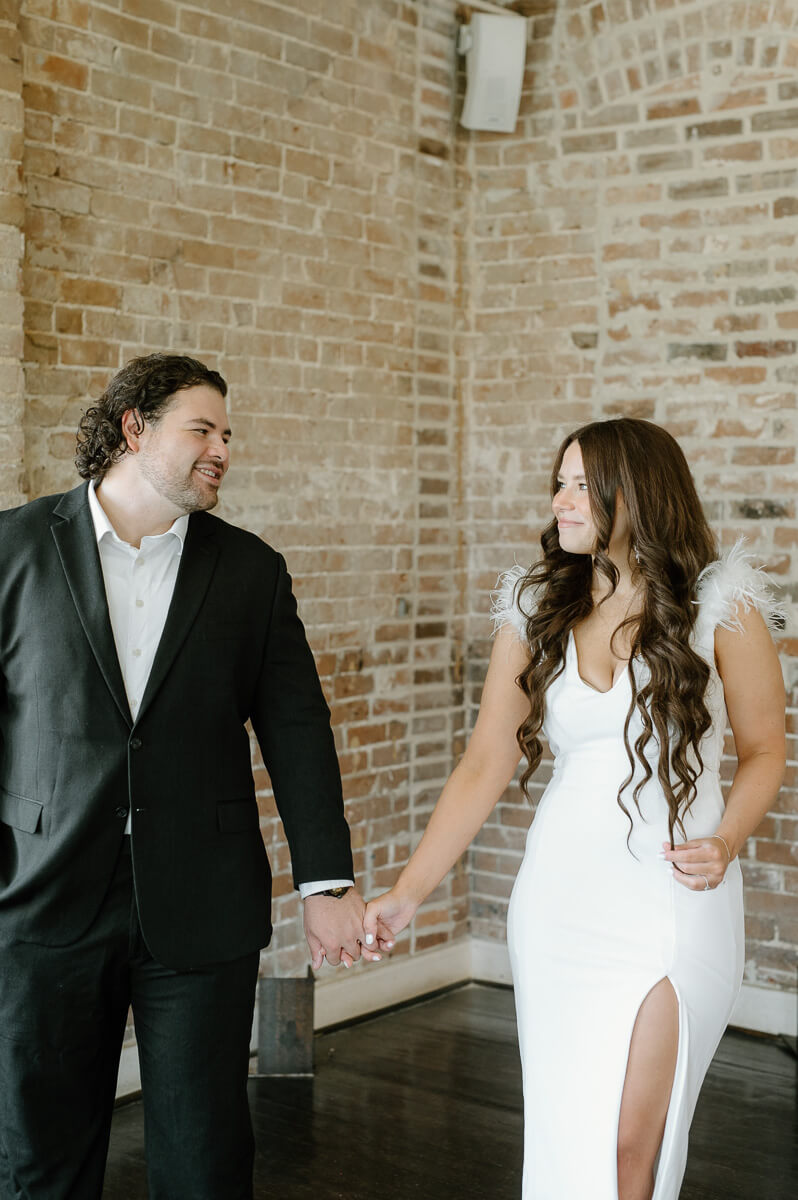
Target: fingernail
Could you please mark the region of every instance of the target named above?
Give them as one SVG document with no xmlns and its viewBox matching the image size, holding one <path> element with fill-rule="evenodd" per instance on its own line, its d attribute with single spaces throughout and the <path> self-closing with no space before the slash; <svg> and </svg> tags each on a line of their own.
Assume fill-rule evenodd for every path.
<svg viewBox="0 0 798 1200">
<path fill-rule="evenodd" d="M 389 947 L 389 949 L 393 947 L 394 943 L 393 941 L 387 941 L 385 944 L 388 949 Z"/>
<path fill-rule="evenodd" d="M 371 945 L 374 940 L 374 935 L 370 933 L 366 933 L 366 944 Z"/>
<path fill-rule="evenodd" d="M 373 956 L 373 961 L 381 961 L 381 955 L 377 954 Z"/>
<path fill-rule="evenodd" d="M 343 960 L 342 959 L 344 967 L 348 969 L 349 969 L 350 964 L 347 962 Z"/>
</svg>

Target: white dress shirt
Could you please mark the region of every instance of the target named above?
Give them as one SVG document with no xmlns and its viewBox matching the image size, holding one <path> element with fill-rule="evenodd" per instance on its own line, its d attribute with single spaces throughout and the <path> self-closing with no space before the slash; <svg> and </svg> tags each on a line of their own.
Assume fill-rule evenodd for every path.
<svg viewBox="0 0 798 1200">
<path fill-rule="evenodd" d="M 163 631 L 171 602 L 188 527 L 188 515 L 181 516 L 162 534 L 142 537 L 139 549 L 120 539 L 99 501 L 93 481 L 88 488 L 89 506 L 97 542 L 113 636 L 131 715 L 135 722 Z M 332 887 L 353 886 L 353 880 L 333 879 L 300 884 L 301 899 Z M 129 814 L 124 832 L 130 833 L 131 819 Z"/>
</svg>

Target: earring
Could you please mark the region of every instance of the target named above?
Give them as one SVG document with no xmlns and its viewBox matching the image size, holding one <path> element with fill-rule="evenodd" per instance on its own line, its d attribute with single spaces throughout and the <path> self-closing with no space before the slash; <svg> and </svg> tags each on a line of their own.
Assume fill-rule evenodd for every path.
<svg viewBox="0 0 798 1200">
<path fill-rule="evenodd" d="M 640 556 L 638 551 L 636 547 L 633 546 L 633 553 L 636 561 L 639 566 L 640 560 Z"/>
</svg>

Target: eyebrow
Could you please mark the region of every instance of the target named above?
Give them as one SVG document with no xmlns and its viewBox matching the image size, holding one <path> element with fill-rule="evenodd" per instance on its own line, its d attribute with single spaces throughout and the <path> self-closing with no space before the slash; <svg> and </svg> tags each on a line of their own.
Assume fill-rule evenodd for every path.
<svg viewBox="0 0 798 1200">
<path fill-rule="evenodd" d="M 584 474 L 579 474 L 572 476 L 573 479 L 581 481 L 585 481 L 586 477 Z M 564 479 L 564 475 L 560 472 L 557 476 L 558 480 Z"/>
<path fill-rule="evenodd" d="M 200 417 L 186 418 L 185 424 L 202 425 L 209 429 L 213 430 L 217 429 L 216 423 L 206 418 Z M 229 428 L 225 428 L 222 432 L 223 436 L 232 437 L 232 432 Z"/>
</svg>

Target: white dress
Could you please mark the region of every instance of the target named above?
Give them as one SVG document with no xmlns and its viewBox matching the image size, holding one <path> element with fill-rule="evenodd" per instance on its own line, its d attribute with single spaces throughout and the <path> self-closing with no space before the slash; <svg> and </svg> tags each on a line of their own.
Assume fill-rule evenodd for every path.
<svg viewBox="0 0 798 1200">
<path fill-rule="evenodd" d="M 580 678 L 574 640 L 570 635 L 564 672 L 548 688 L 543 729 L 555 759 L 552 777 L 535 813 L 509 906 L 508 939 L 514 982 L 523 1078 L 525 1118 L 523 1200 L 617 1200 L 617 1130 L 631 1035 L 640 1004 L 658 981 L 668 978 L 678 999 L 679 1040 L 674 1082 L 657 1170 L 654 1200 L 677 1200 L 686 1162 L 688 1131 L 701 1084 L 730 1015 L 742 980 L 744 941 L 741 869 L 735 859 L 718 889 L 694 892 L 676 882 L 660 853 L 668 834 L 667 803 L 655 776 L 641 791 L 639 816 L 628 788 L 622 797 L 634 820 L 628 847 L 629 821 L 616 802 L 619 786 L 630 771 L 622 734 L 632 694 L 626 670 L 608 692 L 599 692 Z M 732 628 L 737 604 L 757 606 L 768 619 L 776 614 L 765 575 L 749 566 L 739 545 L 703 573 L 698 588 L 699 613 L 692 644 L 712 668 L 706 699 L 713 723 L 701 748 L 704 765 L 696 799 L 685 821 L 687 839 L 715 833 L 724 810 L 719 773 L 726 719 L 723 688 L 714 663 L 714 630 L 719 625 Z M 517 567 L 502 577 L 493 610 L 497 628 L 509 623 L 525 641 L 525 620 L 516 601 L 516 587 L 525 570 Z M 629 728 L 630 745 L 641 729 L 638 717 Z M 639 686 L 647 667 L 633 663 Z"/>
</svg>

